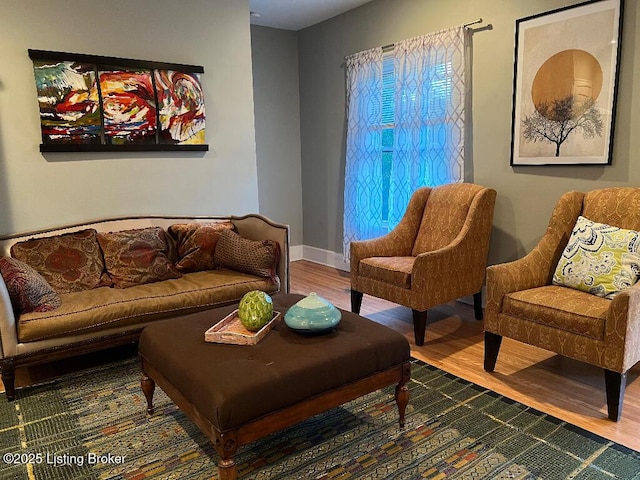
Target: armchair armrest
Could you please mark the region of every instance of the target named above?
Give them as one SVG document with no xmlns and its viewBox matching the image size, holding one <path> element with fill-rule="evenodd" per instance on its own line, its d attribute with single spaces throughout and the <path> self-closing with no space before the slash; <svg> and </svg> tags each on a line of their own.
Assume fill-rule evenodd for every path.
<svg viewBox="0 0 640 480">
<path fill-rule="evenodd" d="M 494 331 L 497 327 L 497 315 L 501 308 L 504 295 L 513 292 L 533 288 L 550 284 L 557 264 L 569 238 L 574 225 L 582 210 L 582 201 L 584 193 L 573 191 L 563 195 L 554 208 L 547 230 L 534 249 L 521 259 L 506 263 L 491 266 L 487 268 L 487 291 L 485 315 L 485 330 Z"/>
<path fill-rule="evenodd" d="M 352 277 L 358 273 L 358 266 L 360 261 L 365 258 L 380 256 L 410 256 L 421 221 L 425 205 L 431 190 L 429 187 L 424 187 L 415 191 L 410 200 L 408 207 L 398 225 L 390 232 L 385 235 L 371 240 L 353 241 L 350 244 L 350 268 Z"/>
<path fill-rule="evenodd" d="M 472 201 L 464 224 L 455 239 L 448 245 L 440 249 L 420 254 L 416 257 L 412 272 L 412 290 L 419 292 L 429 292 L 430 304 L 435 305 L 461 296 L 480 291 L 484 282 L 486 265 L 493 220 L 496 191 L 485 187 Z M 424 304 L 424 309 L 432 306 Z"/>
<path fill-rule="evenodd" d="M 418 296 L 421 292 L 428 293 L 428 297 L 424 296 L 423 301 L 428 303 L 423 303 L 417 306 L 418 310 L 426 310 L 433 306 L 441 304 L 466 294 L 456 294 L 457 291 L 471 291 L 467 285 L 469 277 L 460 274 L 466 268 L 463 260 L 465 252 L 460 242 L 437 250 L 423 253 L 417 256 L 413 266 L 411 288 Z"/>
<path fill-rule="evenodd" d="M 497 330 L 497 314 L 501 311 L 504 295 L 510 293 L 546 285 L 550 282 L 549 275 L 549 265 L 545 265 L 547 261 L 536 248 L 523 258 L 510 262 L 487 267 L 485 321 L 485 330 L 493 331 Z"/>
<path fill-rule="evenodd" d="M 356 268 L 361 260 L 368 257 L 389 256 L 406 256 L 410 255 L 411 244 L 408 244 L 406 236 L 399 229 L 395 229 L 387 234 L 377 238 L 369 240 L 352 241 L 350 245 L 350 262 L 352 270 Z"/>
<path fill-rule="evenodd" d="M 625 372 L 640 360 L 640 281 L 633 286 L 622 291 L 612 300 L 611 305 L 607 313 L 605 325 L 605 344 L 603 361 L 605 368 L 621 373 Z"/>
</svg>

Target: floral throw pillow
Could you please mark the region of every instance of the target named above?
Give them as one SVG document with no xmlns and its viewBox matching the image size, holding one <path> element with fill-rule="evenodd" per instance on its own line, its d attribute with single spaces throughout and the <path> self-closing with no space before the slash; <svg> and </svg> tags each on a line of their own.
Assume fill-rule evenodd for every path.
<svg viewBox="0 0 640 480">
<path fill-rule="evenodd" d="M 170 235 L 176 240 L 178 260 L 175 265 L 178 270 L 184 273 L 215 269 L 214 254 L 216 245 L 220 236 L 220 232 L 224 229 L 235 229 L 234 223 L 227 221 L 214 223 L 195 223 L 175 224 L 170 226 L 168 230 Z"/>
<path fill-rule="evenodd" d="M 622 290 L 635 284 L 640 277 L 640 232 L 624 229 L 609 225 L 594 222 L 580 216 L 575 225 L 567 245 L 556 268 L 553 278 L 553 284 L 560 285 L 584 291 L 605 298 L 612 299 Z"/>
<path fill-rule="evenodd" d="M 181 277 L 180 273 L 175 268 L 168 257 L 169 248 L 164 230 L 158 226 L 149 228 L 138 229 L 107 233 L 98 233 L 98 241 L 102 249 L 108 274 L 116 288 L 123 288 Z"/>
<path fill-rule="evenodd" d="M 103 257 L 96 236 L 97 232 L 93 229 L 86 229 L 80 231 L 48 237 L 35 238 L 14 244 L 11 248 L 11 256 L 31 266 L 59 293 L 75 292 L 95 288 L 100 286 L 111 285 L 106 275 Z"/>
<path fill-rule="evenodd" d="M 61 300 L 59 296 L 55 291 L 38 272 L 28 265 L 20 261 L 13 258 L 0 258 L 0 272 L 6 285 L 14 310 L 18 314 L 33 312 L 42 312 L 54 310 L 61 305 Z"/>
<path fill-rule="evenodd" d="M 215 262 L 218 266 L 262 277 L 266 277 L 275 280 L 276 276 L 276 270 L 280 257 L 280 247 L 277 241 L 269 240 L 265 240 L 259 241 L 247 239 L 232 230 L 226 229 L 221 232 L 215 251 Z"/>
</svg>

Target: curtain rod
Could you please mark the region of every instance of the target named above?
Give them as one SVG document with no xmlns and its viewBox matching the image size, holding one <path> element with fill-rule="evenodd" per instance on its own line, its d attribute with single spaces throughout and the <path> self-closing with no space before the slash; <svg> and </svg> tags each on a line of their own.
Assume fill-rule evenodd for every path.
<svg viewBox="0 0 640 480">
<path fill-rule="evenodd" d="M 483 18 L 478 18 L 477 20 L 463 24 L 463 28 L 466 28 L 472 25 L 473 25 L 484 22 L 483 21 Z"/>
<path fill-rule="evenodd" d="M 472 25 L 478 24 L 483 22 L 483 18 L 479 18 L 475 20 L 470 22 L 464 23 L 461 27 L 466 28 Z M 395 43 L 391 43 L 393 44 L 389 44 L 382 47 L 383 50 L 387 50 L 395 46 Z"/>
</svg>

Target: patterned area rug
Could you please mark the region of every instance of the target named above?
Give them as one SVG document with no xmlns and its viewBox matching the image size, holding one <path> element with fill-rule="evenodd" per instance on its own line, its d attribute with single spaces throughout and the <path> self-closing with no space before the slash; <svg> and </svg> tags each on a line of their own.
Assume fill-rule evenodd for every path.
<svg viewBox="0 0 640 480">
<path fill-rule="evenodd" d="M 392 388 L 381 390 L 241 448 L 236 457 L 241 479 L 548 479 L 640 479 L 640 453 L 591 434 L 416 360 L 413 365 L 406 428 L 399 430 Z M 0 479 L 195 479 L 216 478 L 217 455 L 205 436 L 178 410 L 159 388 L 155 394 L 156 414 L 147 417 L 146 404 L 139 386 L 140 370 L 136 359 L 128 359 L 20 391 L 16 402 L 10 403 L 0 397 Z"/>
</svg>

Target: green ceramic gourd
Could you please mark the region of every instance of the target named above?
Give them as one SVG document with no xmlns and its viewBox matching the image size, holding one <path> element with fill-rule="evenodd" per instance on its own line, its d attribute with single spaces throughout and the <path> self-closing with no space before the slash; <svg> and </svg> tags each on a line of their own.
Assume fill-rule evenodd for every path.
<svg viewBox="0 0 640 480">
<path fill-rule="evenodd" d="M 273 317 L 273 303 L 271 297 L 263 291 L 255 290 L 249 292 L 244 295 L 240 302 L 238 310 L 238 316 L 241 322 L 246 329 L 254 332 L 259 330 L 267 324 Z"/>
</svg>

